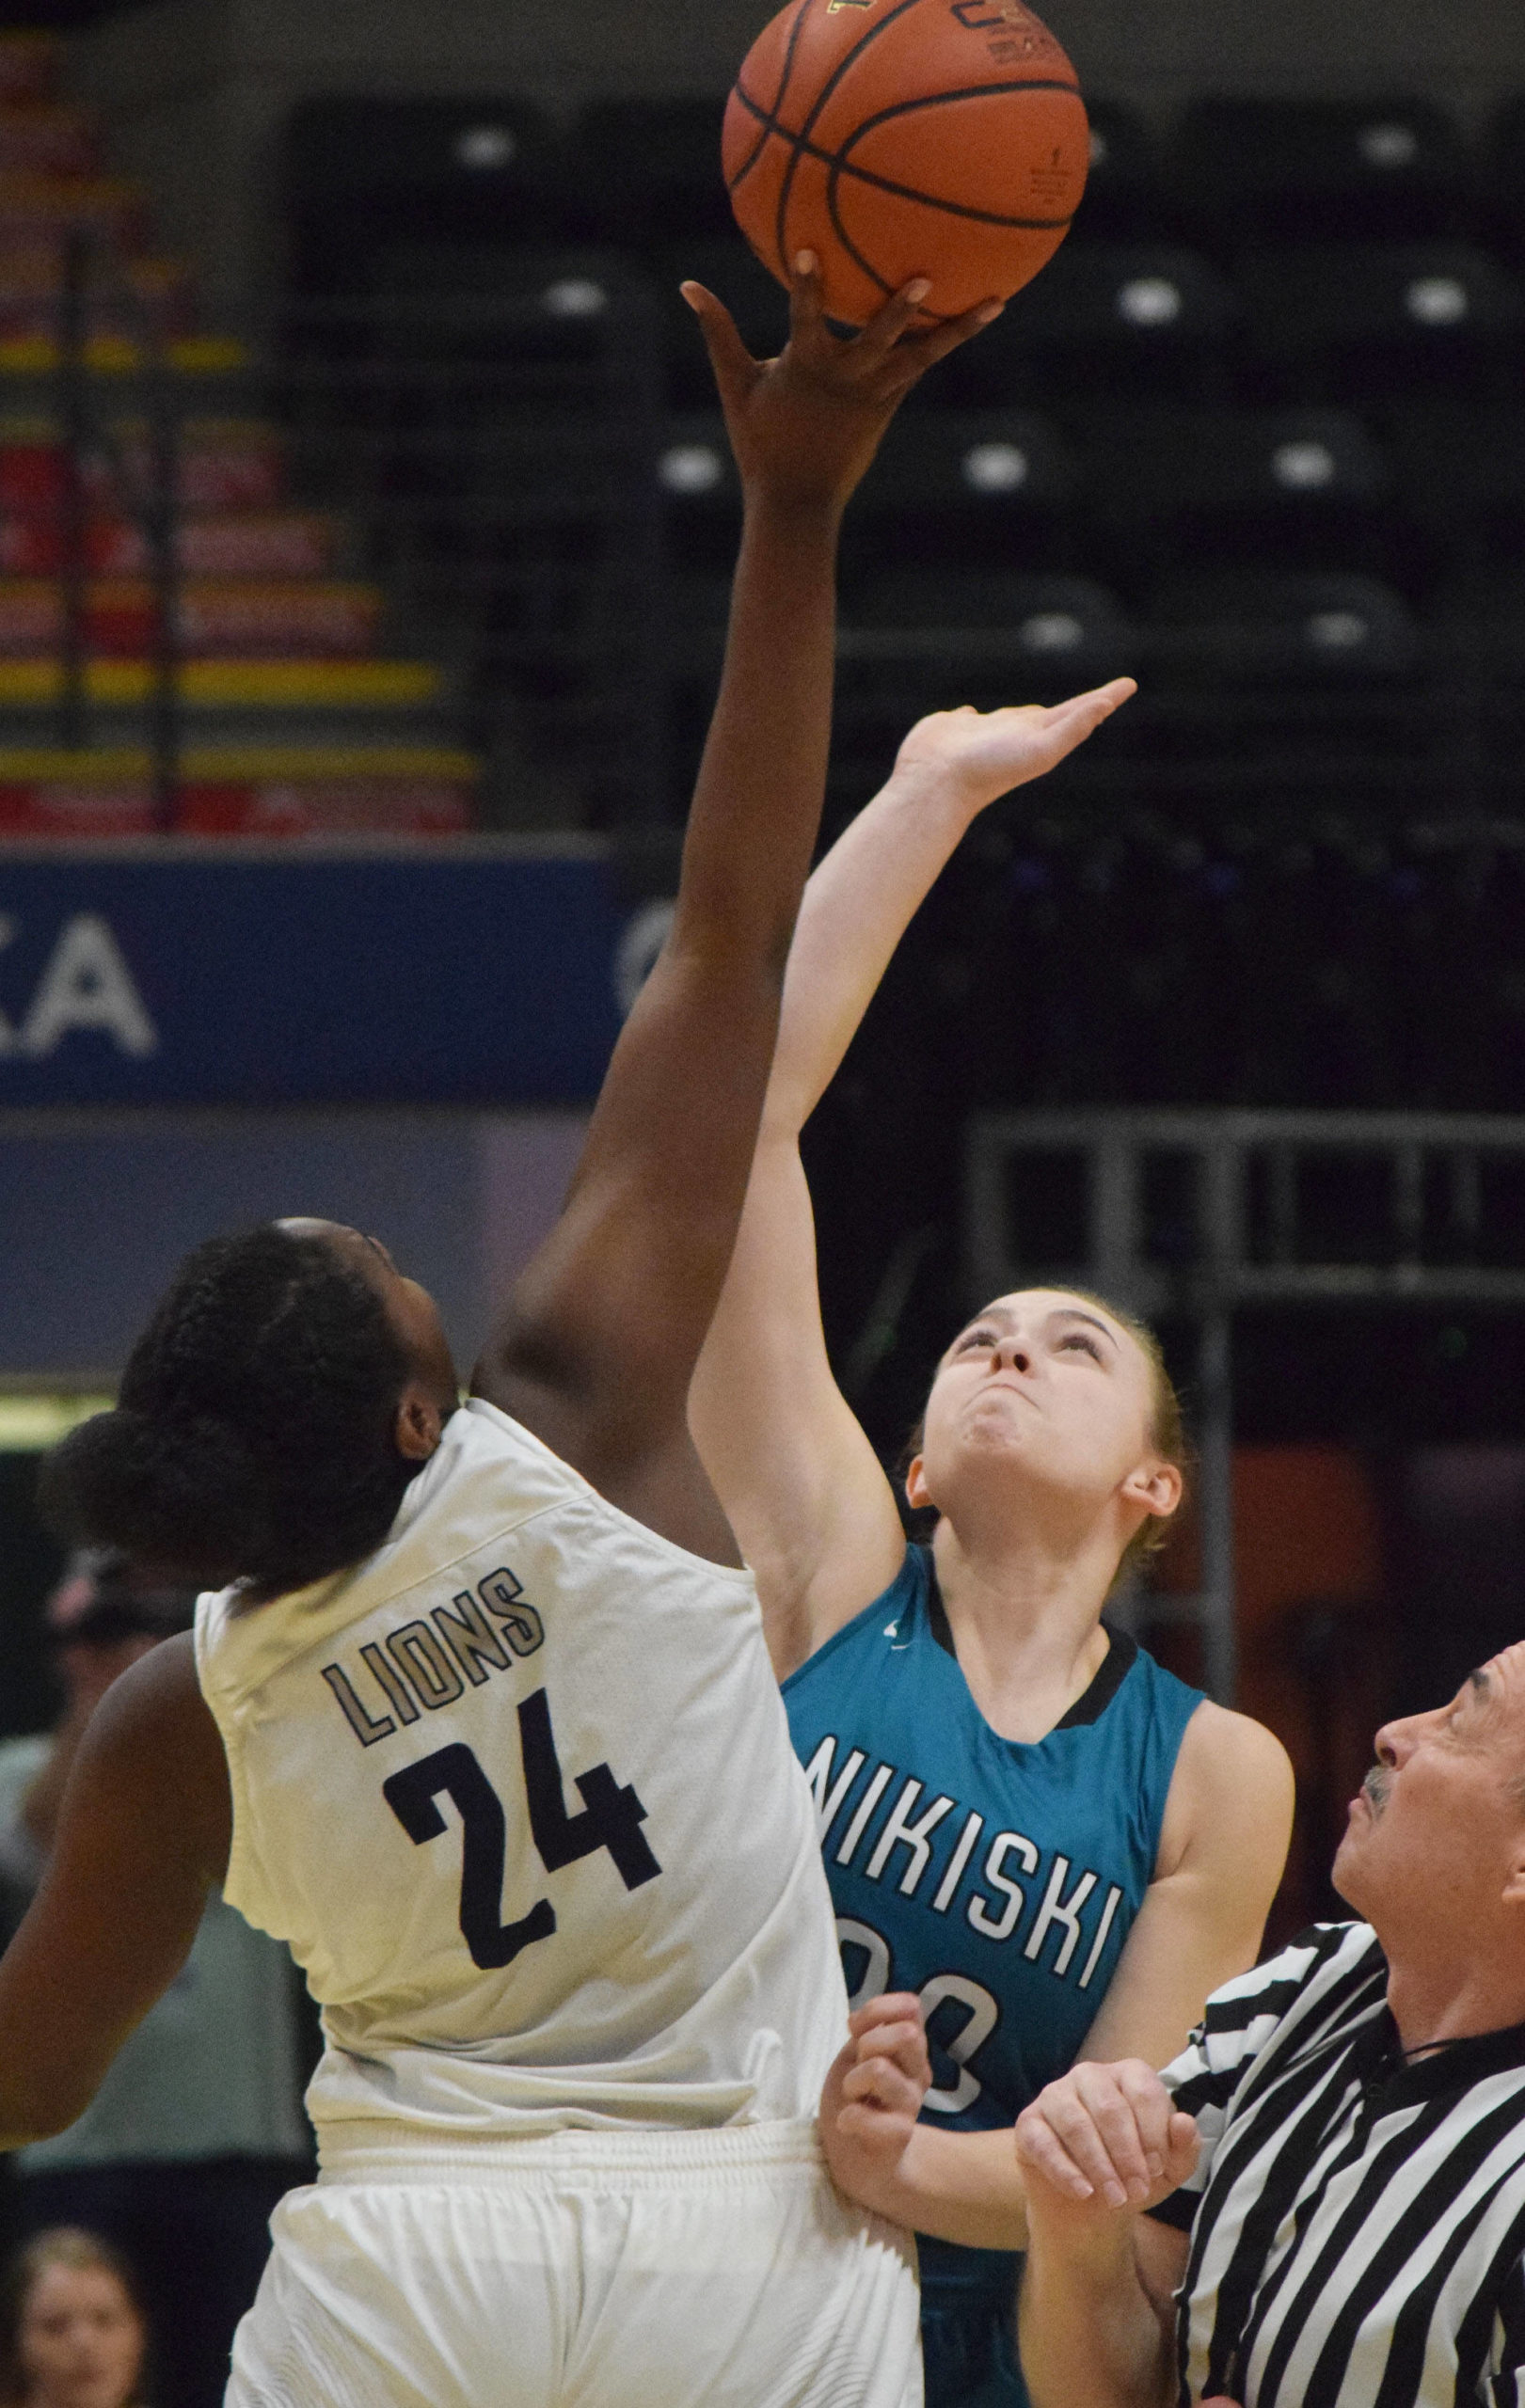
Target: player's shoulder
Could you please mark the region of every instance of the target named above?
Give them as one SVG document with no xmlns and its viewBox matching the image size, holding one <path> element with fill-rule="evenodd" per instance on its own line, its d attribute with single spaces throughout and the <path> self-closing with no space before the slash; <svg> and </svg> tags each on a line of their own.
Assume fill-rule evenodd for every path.
<svg viewBox="0 0 1525 2408">
<path fill-rule="evenodd" d="M 231 1816 L 226 1762 L 218 1729 L 202 1692 L 191 1632 L 165 1639 L 113 1682 L 89 1722 L 76 1762 L 74 1784 L 102 1810 L 158 1830 L 182 1818 L 186 1847 L 201 1854 L 219 1878 L 227 1859 Z"/>
<path fill-rule="evenodd" d="M 1227 1785 L 1235 1779 L 1280 1784 L 1291 1782 L 1292 1764 L 1283 1744 L 1263 1723 L 1202 1695 L 1192 1715 L 1183 1745 L 1202 1778 L 1215 1785 Z"/>
<path fill-rule="evenodd" d="M 1284 1746 L 1267 1727 L 1251 1718 L 1203 1697 L 1199 1701 L 1183 1735 L 1172 1789 L 1172 1804 L 1186 1814 L 1191 1838 L 1205 1845 L 1217 1837 L 1230 1846 L 1247 1827 L 1290 1826 L 1295 1786 L 1294 1769 Z"/>
<path fill-rule="evenodd" d="M 927 1548 L 909 1543 L 891 1580 L 834 1628 L 781 1683 L 786 1695 L 797 1694 L 805 1687 L 849 1675 L 865 1656 L 876 1657 L 882 1646 L 895 1647 L 901 1654 L 929 1634 L 930 1559 Z"/>
<path fill-rule="evenodd" d="M 1166 1667 L 1124 1628 L 1105 1622 L 1111 1640 L 1111 1653 L 1101 1676 L 1112 1692 L 1143 1711 L 1152 1723 L 1174 1725 L 1179 1735 L 1184 1733 L 1206 1700 L 1203 1692 Z"/>
</svg>

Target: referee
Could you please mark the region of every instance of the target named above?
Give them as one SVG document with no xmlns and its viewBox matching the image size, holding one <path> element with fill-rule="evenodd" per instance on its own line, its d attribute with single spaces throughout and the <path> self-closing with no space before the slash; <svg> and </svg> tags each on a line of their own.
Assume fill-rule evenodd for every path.
<svg viewBox="0 0 1525 2408">
<path fill-rule="evenodd" d="M 1516 1645 L 1472 1674 L 1450 1706 L 1386 1726 L 1336 1860 L 1335 1883 L 1363 1921 L 1315 1928 L 1275 1960 L 1216 1992 L 1186 2052 L 1159 2077 L 1142 2063 L 1079 2067 L 1042 2093 L 1016 2128 L 1028 2196 L 1029 2251 L 1021 2306 L 1021 2353 L 1035 2408 L 1151 2408 L 1230 2400 L 1247 2408 L 1525 2408 L 1525 1645 Z"/>
</svg>

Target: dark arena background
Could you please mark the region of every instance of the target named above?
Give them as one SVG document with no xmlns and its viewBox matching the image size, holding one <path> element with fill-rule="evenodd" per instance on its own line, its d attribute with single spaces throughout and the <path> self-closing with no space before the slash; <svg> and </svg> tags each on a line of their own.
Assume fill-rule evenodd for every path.
<svg viewBox="0 0 1525 2408">
<path fill-rule="evenodd" d="M 1127 672 L 1140 698 L 1072 763 L 981 819 L 919 917 L 807 1139 L 834 1360 L 884 1458 L 898 1457 L 947 1335 L 988 1294 L 1051 1277 L 1085 1282 L 1155 1322 L 1185 1396 L 1199 1461 L 1190 1525 L 1114 1611 L 1168 1663 L 1273 1725 L 1297 1766 L 1298 1827 L 1271 1939 L 1330 1909 L 1326 1868 L 1378 1722 L 1442 1698 L 1471 1665 L 1525 1631 L 1525 13 L 1515 0 L 1046 2 L 1092 107 L 1092 182 L 1069 244 L 1000 321 L 917 391 L 855 504 L 846 543 L 830 836 L 872 795 L 922 711 L 1060 697 Z M 202 1235 L 307 1209 L 372 1229 L 437 1293 L 462 1353 L 553 1214 L 613 1039 L 665 929 L 687 799 L 715 686 L 739 498 L 681 276 L 710 282 L 758 350 L 783 340 L 784 298 L 735 232 L 718 166 L 723 97 L 767 1 L 174 0 L 119 7 L 0 9 L 0 1739 L 47 1733 L 65 1703 L 44 1608 L 63 1567 L 32 1503 L 40 1451 L 113 1391 L 129 1342 L 176 1260 Z"/>
</svg>

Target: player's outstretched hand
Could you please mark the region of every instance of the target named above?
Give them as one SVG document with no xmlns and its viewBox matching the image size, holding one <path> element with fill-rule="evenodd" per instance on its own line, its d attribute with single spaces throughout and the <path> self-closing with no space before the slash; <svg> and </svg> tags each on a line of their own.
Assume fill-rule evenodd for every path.
<svg viewBox="0 0 1525 2408">
<path fill-rule="evenodd" d="M 1014 706 L 983 713 L 968 706 L 931 715 L 913 727 L 901 746 L 895 768 L 898 782 L 925 779 L 955 797 L 971 817 L 1013 788 L 1047 774 L 1087 740 L 1138 690 L 1134 680 L 1124 677 L 1055 706 Z"/>
<path fill-rule="evenodd" d="M 993 301 L 960 319 L 924 331 L 916 329 L 919 306 L 931 289 L 927 279 L 914 279 L 895 295 L 863 331 L 850 340 L 834 335 L 825 318 L 819 264 L 813 253 L 800 253 L 791 287 L 789 340 L 779 358 L 759 362 L 749 354 L 726 308 L 705 287 L 691 281 L 680 288 L 699 319 L 744 488 L 751 494 L 799 502 L 843 506 L 864 474 L 898 404 L 931 366 L 1000 314 L 1003 305 Z"/>
<path fill-rule="evenodd" d="M 1158 2074 L 1142 2060 L 1111 2065 L 1082 2064 L 1044 2089 L 1017 2120 L 1016 2147 L 1031 2214 L 1107 2215 L 1141 2212 L 1160 2202 L 1190 2177 L 1198 2159 L 1198 2137 L 1194 2118 L 1178 2111 Z"/>
<path fill-rule="evenodd" d="M 855 2012 L 850 2021 L 850 2039 L 834 2063 L 823 2089 L 818 2118 L 822 2145 L 834 2179 L 849 2195 L 872 2202 L 876 2183 L 900 2162 L 913 2131 L 931 2078 L 919 2000 L 912 1993 L 882 1995 Z"/>
</svg>

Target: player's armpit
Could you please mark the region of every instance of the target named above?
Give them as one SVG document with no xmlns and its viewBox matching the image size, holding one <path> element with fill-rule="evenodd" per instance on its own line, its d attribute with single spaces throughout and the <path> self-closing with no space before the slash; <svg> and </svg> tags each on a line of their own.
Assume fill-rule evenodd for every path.
<svg viewBox="0 0 1525 2408">
<path fill-rule="evenodd" d="M 71 1772 L 48 1867 L 34 1903 L 0 1964 L 0 2150 L 63 2130 L 84 2111 L 125 2038 L 178 1974 L 193 1943 L 209 1892 L 226 1869 L 232 1820 L 222 1743 L 198 1687 L 192 1641 L 188 1635 L 166 1641 L 115 1683 L 91 1720 Z"/>
<path fill-rule="evenodd" d="M 1199 1708 L 1183 1737 L 1165 1815 L 1157 1871 L 1080 2057 L 1104 2064 L 1130 2056 L 1162 2067 L 1179 2054 L 1210 1993 L 1256 1962 L 1266 1914 L 1280 1879 L 1291 1832 L 1294 1795 L 1292 1766 L 1279 1741 L 1259 1723 L 1208 1703 Z"/>
</svg>

